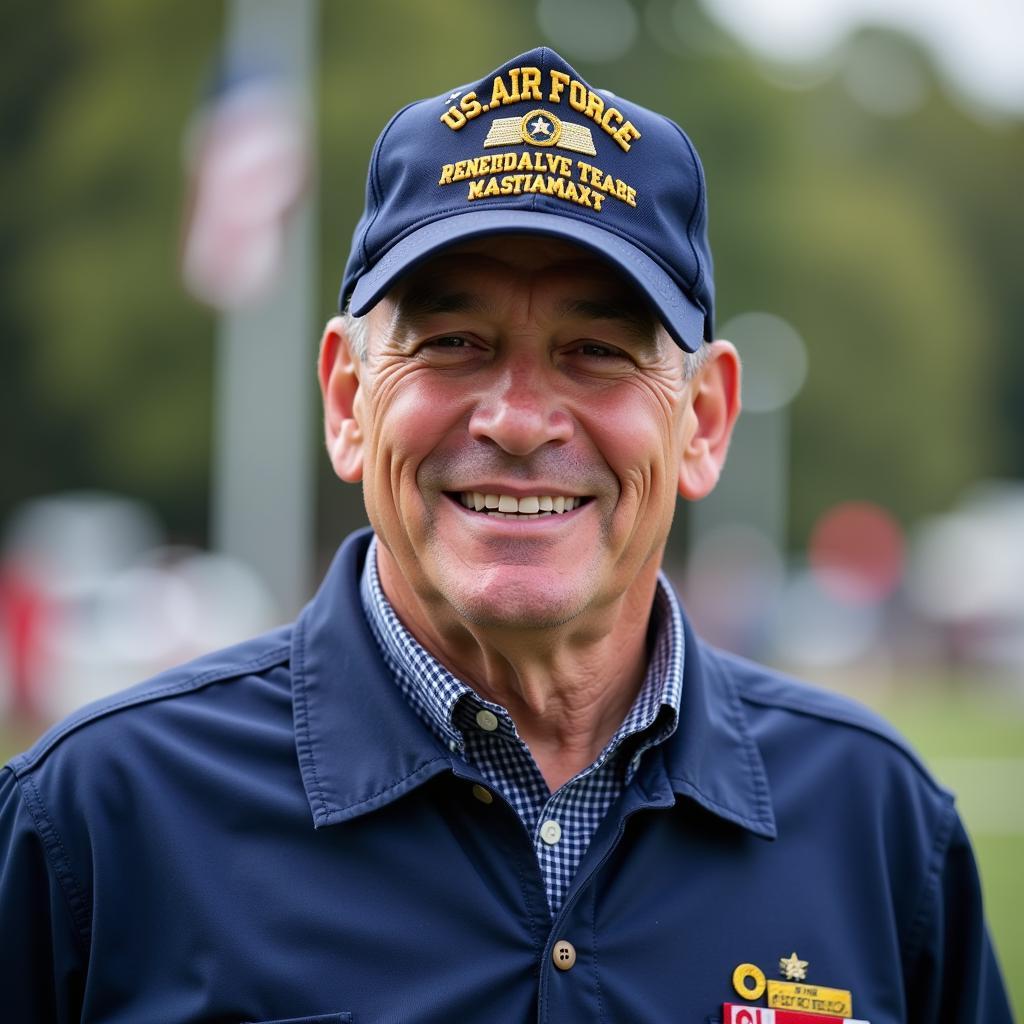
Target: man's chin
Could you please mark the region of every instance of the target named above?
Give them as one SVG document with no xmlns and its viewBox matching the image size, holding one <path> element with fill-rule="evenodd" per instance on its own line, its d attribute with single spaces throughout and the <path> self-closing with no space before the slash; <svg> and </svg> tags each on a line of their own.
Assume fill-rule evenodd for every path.
<svg viewBox="0 0 1024 1024">
<path fill-rule="evenodd" d="M 587 587 L 580 584 L 572 586 L 561 573 L 546 579 L 548 574 L 534 566 L 526 567 L 518 566 L 516 571 L 485 571 L 470 579 L 447 579 L 441 588 L 457 615 L 467 622 L 481 627 L 531 630 L 556 628 L 570 622 L 582 615 L 590 603 Z"/>
</svg>

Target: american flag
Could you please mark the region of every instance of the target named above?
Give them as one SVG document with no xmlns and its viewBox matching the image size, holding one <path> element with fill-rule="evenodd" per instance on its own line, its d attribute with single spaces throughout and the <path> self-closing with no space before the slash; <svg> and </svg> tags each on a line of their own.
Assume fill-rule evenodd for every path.
<svg viewBox="0 0 1024 1024">
<path fill-rule="evenodd" d="M 310 134 L 306 114 L 279 77 L 269 74 L 251 74 L 225 83 L 196 117 L 187 136 L 188 194 L 182 250 L 182 273 L 187 290 L 197 298 L 221 311 L 239 309 L 256 301 L 270 290 L 282 265 L 286 225 L 310 179 Z"/>
</svg>

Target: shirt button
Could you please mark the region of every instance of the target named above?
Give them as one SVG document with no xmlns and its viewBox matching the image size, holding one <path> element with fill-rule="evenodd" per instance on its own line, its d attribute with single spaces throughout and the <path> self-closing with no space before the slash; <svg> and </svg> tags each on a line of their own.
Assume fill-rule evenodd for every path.
<svg viewBox="0 0 1024 1024">
<path fill-rule="evenodd" d="M 481 785 L 475 783 L 472 788 L 472 793 L 474 797 L 482 803 L 488 805 L 492 803 L 494 798 L 490 791 Z"/>
<path fill-rule="evenodd" d="M 482 709 L 476 713 L 475 719 L 478 726 L 485 731 L 492 732 L 498 728 L 498 719 L 494 713 L 487 709 Z"/>
<path fill-rule="evenodd" d="M 557 968 L 563 971 L 568 971 L 573 967 L 576 961 L 576 951 L 572 944 L 565 940 L 560 940 L 555 943 L 552 952 L 552 958 L 554 963 Z"/>
<path fill-rule="evenodd" d="M 550 819 L 542 824 L 540 831 L 540 835 L 543 841 L 550 845 L 554 845 L 558 843 L 562 834 L 562 829 L 557 821 Z"/>
</svg>

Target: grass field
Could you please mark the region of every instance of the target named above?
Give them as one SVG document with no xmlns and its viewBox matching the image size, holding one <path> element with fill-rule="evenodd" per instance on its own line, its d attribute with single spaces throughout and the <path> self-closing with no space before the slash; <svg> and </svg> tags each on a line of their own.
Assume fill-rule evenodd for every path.
<svg viewBox="0 0 1024 1024">
<path fill-rule="evenodd" d="M 1024 694 L 972 690 L 952 684 L 939 689 L 913 686 L 908 695 L 899 698 L 883 697 L 868 701 L 897 725 L 918 749 L 941 782 L 956 793 L 960 810 L 974 844 L 979 864 L 988 917 L 1017 1019 L 1024 1020 Z"/>
<path fill-rule="evenodd" d="M 875 707 L 899 727 L 922 754 L 939 779 L 956 793 L 961 812 L 976 847 L 990 923 L 1017 1017 L 1024 1021 L 1024 694 L 957 684 L 957 680 L 913 680 L 898 686 L 890 685 L 884 689 L 850 687 L 848 679 L 842 688 Z M 0 721 L 0 764 L 35 738 L 24 729 L 15 730 Z"/>
</svg>

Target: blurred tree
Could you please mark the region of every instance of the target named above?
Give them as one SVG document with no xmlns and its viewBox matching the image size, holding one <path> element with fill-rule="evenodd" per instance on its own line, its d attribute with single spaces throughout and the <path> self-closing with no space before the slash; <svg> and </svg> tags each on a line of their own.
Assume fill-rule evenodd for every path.
<svg viewBox="0 0 1024 1024">
<path fill-rule="evenodd" d="M 47 114 L 67 79 L 74 74 L 71 34 L 67 25 L 69 4 L 56 0 L 46 18 L 40 18 L 37 7 L 26 0 L 10 0 L 0 12 L 0 36 L 6 43 L 0 67 L 0 173 L 0 193 L 7 199 L 0 207 L 0 332 L 5 342 L 0 348 L 0 434 L 4 439 L 4 472 L 0 476 L 0 516 L 22 497 L 51 487 L 48 470 L 57 466 L 61 432 L 40 412 L 26 383 L 31 357 L 29 341 L 36 312 L 25 300 L 19 283 L 36 231 L 42 197 L 34 186 L 33 165 L 37 149 L 43 142 Z M 74 453 L 69 453 L 63 470 L 73 477 L 80 474 Z"/>
<path fill-rule="evenodd" d="M 17 267 L 4 279 L 2 308 L 22 311 L 13 341 L 22 363 L 18 377 L 20 472 L 4 476 L 1 511 L 30 494 L 85 485 L 135 494 L 155 504 L 174 533 L 198 540 L 204 535 L 209 423 L 211 319 L 184 299 L 177 285 L 183 126 L 199 95 L 198 89 L 220 26 L 217 6 L 194 8 L 186 20 L 172 3 L 139 6 L 126 0 L 96 0 L 88 5 L 64 5 L 57 18 L 26 17 L 26 32 L 7 35 L 7 49 L 22 54 L 25 40 L 48 30 L 56 44 L 24 61 L 42 70 L 43 86 L 30 106 L 33 144 L 22 149 L 11 163 L 24 215 Z M 24 96 L 32 75 L 27 69 L 18 90 L 4 90 L 4 97 Z"/>
</svg>

